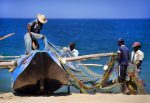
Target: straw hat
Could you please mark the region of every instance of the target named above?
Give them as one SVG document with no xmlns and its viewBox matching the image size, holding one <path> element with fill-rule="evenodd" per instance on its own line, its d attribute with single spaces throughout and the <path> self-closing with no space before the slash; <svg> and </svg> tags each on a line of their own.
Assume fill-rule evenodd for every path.
<svg viewBox="0 0 150 103">
<path fill-rule="evenodd" d="M 140 42 L 134 42 L 132 46 L 132 47 L 136 47 L 139 46 L 140 47 L 141 46 Z"/>
<path fill-rule="evenodd" d="M 46 19 L 45 15 L 41 14 L 37 14 L 37 17 L 38 21 L 44 24 L 45 23 L 47 23 L 47 19 Z"/>
</svg>

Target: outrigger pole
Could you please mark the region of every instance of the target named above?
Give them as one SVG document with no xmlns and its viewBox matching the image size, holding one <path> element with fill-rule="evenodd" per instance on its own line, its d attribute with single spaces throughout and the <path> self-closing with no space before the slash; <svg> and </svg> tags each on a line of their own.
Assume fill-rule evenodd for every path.
<svg viewBox="0 0 150 103">
<path fill-rule="evenodd" d="M 16 62 L 17 61 L 11 60 L 12 61 L 8 60 L 0 60 L 0 66 L 1 68 L 5 68 L 6 67 L 7 68 L 8 67 L 15 66 Z M 8 69 L 9 69 L 10 68 L 8 68 Z"/>
<path fill-rule="evenodd" d="M 8 34 L 2 37 L 0 37 L 0 40 L 6 39 L 7 38 L 15 34 L 16 33 L 11 33 L 9 34 Z"/>
<path fill-rule="evenodd" d="M 13 58 L 19 58 L 21 56 L 1 56 L 0 54 L 0 59 Z"/>
<path fill-rule="evenodd" d="M 0 60 L 0 68 L 3 68 L 8 67 L 15 66 L 16 62 L 15 60 Z M 0 54 L 0 59 L 6 59 L 10 58 L 9 59 L 13 58 L 17 59 L 15 58 L 19 58 L 19 56 L 1 56 Z M 10 68 L 8 68 L 8 69 L 9 69 Z"/>
<path fill-rule="evenodd" d="M 101 57 L 105 57 L 117 55 L 118 54 L 111 52 L 113 53 L 104 53 L 94 54 L 86 55 L 75 57 L 71 57 L 63 58 L 67 61 L 66 62 L 72 61 L 83 60 L 88 59 Z M 15 61 L 13 60 L 0 60 L 0 68 L 1 67 L 5 67 L 14 66 L 15 65 Z M 3 58 L 19 58 L 19 56 L 0 56 L 0 59 Z M 90 64 L 91 66 L 96 64 Z M 102 66 L 100 65 L 95 65 L 98 66 Z"/>
<path fill-rule="evenodd" d="M 78 65 L 88 66 L 101 67 L 104 65 L 100 64 L 80 64 Z"/>
<path fill-rule="evenodd" d="M 113 56 L 118 54 L 112 52 L 110 53 L 104 53 L 94 54 L 86 55 L 75 57 L 71 57 L 63 58 L 67 61 L 66 62 L 72 61 L 83 60 L 95 58 L 104 57 Z"/>
</svg>

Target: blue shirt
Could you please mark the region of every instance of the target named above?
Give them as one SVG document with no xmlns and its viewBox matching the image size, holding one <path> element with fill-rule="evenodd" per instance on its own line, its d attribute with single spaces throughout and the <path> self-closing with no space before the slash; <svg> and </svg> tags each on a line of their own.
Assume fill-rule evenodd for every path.
<svg viewBox="0 0 150 103">
<path fill-rule="evenodd" d="M 119 59 L 118 57 L 119 63 L 119 64 L 124 65 L 128 65 L 130 58 L 129 60 L 130 54 L 129 50 L 125 45 L 121 45 L 118 51 L 119 54 L 121 55 Z"/>
</svg>

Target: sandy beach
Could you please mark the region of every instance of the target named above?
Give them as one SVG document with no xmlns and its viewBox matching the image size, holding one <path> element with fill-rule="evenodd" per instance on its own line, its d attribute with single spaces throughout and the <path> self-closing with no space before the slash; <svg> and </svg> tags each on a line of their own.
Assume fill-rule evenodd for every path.
<svg viewBox="0 0 150 103">
<path fill-rule="evenodd" d="M 69 95 L 67 94 L 59 94 L 47 95 L 25 96 L 17 96 L 11 93 L 2 93 L 4 94 L 0 94 L 0 103 L 150 103 L 150 95 L 131 95 L 115 94 L 102 94 L 98 93 L 93 95 L 89 94 L 82 94 L 74 93 Z"/>
</svg>

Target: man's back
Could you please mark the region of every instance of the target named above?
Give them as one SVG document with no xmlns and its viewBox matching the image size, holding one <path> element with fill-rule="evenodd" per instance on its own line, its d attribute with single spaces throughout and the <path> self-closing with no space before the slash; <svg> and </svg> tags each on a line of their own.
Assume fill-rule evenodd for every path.
<svg viewBox="0 0 150 103">
<path fill-rule="evenodd" d="M 129 54 L 130 56 L 129 50 L 125 45 L 121 45 L 118 51 L 119 54 L 120 52 L 120 57 L 117 59 L 119 59 L 119 63 L 122 65 L 128 65 L 129 59 Z"/>
<path fill-rule="evenodd" d="M 79 54 L 79 51 L 75 49 L 73 50 L 72 51 L 73 54 L 76 58 Z"/>
</svg>

